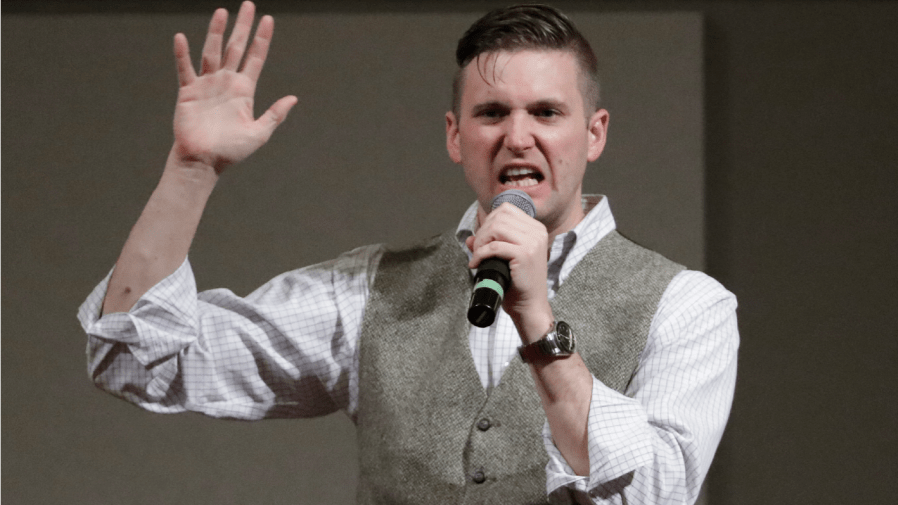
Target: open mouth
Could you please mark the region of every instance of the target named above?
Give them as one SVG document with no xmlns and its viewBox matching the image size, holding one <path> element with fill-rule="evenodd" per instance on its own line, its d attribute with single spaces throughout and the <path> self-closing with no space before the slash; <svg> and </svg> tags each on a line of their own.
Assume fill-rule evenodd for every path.
<svg viewBox="0 0 898 505">
<path fill-rule="evenodd" d="M 531 168 L 516 167 L 504 170 L 500 175 L 499 179 L 502 184 L 511 187 L 526 187 L 536 185 L 544 179 L 543 175 L 536 170 Z"/>
</svg>

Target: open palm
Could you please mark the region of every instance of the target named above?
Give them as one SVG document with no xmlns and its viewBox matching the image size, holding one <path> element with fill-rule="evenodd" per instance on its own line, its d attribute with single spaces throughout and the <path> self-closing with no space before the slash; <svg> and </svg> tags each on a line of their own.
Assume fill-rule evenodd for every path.
<svg viewBox="0 0 898 505">
<path fill-rule="evenodd" d="M 243 2 L 233 29 L 223 54 L 222 45 L 228 14 L 224 9 L 217 10 L 211 20 L 202 55 L 201 73 L 197 76 L 191 61 L 186 37 L 180 33 L 175 36 L 174 47 L 180 85 L 174 120 L 175 156 L 184 163 L 199 163 L 212 167 L 219 173 L 228 166 L 244 159 L 264 144 L 297 101 L 296 96 L 288 96 L 276 101 L 258 120 L 253 117 L 253 104 L 256 85 L 266 58 L 273 32 L 273 18 L 265 15 L 260 21 L 242 67 L 240 69 L 252 25 L 255 8 L 251 2 Z"/>
</svg>

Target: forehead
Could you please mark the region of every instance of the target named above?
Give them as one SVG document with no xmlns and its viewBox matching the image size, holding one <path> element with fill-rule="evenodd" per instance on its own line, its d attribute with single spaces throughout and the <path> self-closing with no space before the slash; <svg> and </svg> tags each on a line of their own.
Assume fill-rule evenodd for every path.
<svg viewBox="0 0 898 505">
<path fill-rule="evenodd" d="M 484 101 L 549 100 L 568 102 L 582 106 L 581 73 L 575 56 L 568 51 L 556 50 L 518 50 L 493 52 L 480 54 L 466 66 L 462 74 L 463 78 L 461 102 L 463 107 Z"/>
</svg>

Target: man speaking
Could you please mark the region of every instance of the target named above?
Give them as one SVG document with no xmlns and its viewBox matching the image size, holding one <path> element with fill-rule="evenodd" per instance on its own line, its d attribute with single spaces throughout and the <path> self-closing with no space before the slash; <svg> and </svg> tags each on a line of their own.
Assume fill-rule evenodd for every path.
<svg viewBox="0 0 898 505">
<path fill-rule="evenodd" d="M 582 194 L 586 164 L 603 154 L 610 114 L 599 106 L 597 61 L 587 41 L 561 12 L 545 6 L 520 6 L 492 11 L 472 25 L 458 43 L 452 107 L 445 117 L 447 151 L 477 196 L 456 229 L 400 250 L 376 244 L 352 250 L 331 261 L 281 274 L 243 299 L 224 289 L 197 293 L 187 254 L 208 198 L 224 172 L 262 146 L 298 100 L 293 95 L 278 100 L 258 119 L 253 118 L 253 96 L 273 32 L 273 18 L 263 16 L 250 42 L 255 6 L 245 1 L 225 43 L 226 10 L 213 14 L 197 73 L 182 33 L 173 40 L 180 86 L 174 121 L 175 140 L 161 179 L 126 242 L 114 269 L 83 304 L 78 315 L 88 336 L 89 372 L 99 387 L 153 412 L 195 411 L 218 417 L 250 419 L 317 416 L 343 409 L 357 425 L 360 457 L 359 503 L 691 503 L 696 497 L 726 424 L 734 388 L 738 339 L 735 298 L 715 281 L 638 246 L 619 235 L 606 198 Z M 492 257 L 507 265 L 509 278 L 494 323 L 480 328 L 467 319 L 477 267 Z M 493 199 L 511 189 L 527 194 L 535 210 L 533 217 L 509 202 L 492 208 Z"/>
</svg>

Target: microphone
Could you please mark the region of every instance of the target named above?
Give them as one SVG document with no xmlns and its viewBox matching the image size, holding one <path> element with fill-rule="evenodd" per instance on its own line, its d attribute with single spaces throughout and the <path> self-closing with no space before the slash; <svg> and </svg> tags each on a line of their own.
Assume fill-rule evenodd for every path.
<svg viewBox="0 0 898 505">
<path fill-rule="evenodd" d="M 474 283 L 474 287 L 467 314 L 468 321 L 475 326 L 483 328 L 492 325 L 505 294 L 511 284 L 511 276 L 508 262 L 495 256 L 482 261 L 478 267 Z M 519 190 L 506 190 L 495 197 L 491 203 L 491 211 L 506 202 L 510 203 L 523 211 L 531 218 L 535 217 L 535 206 L 529 195 Z"/>
</svg>

